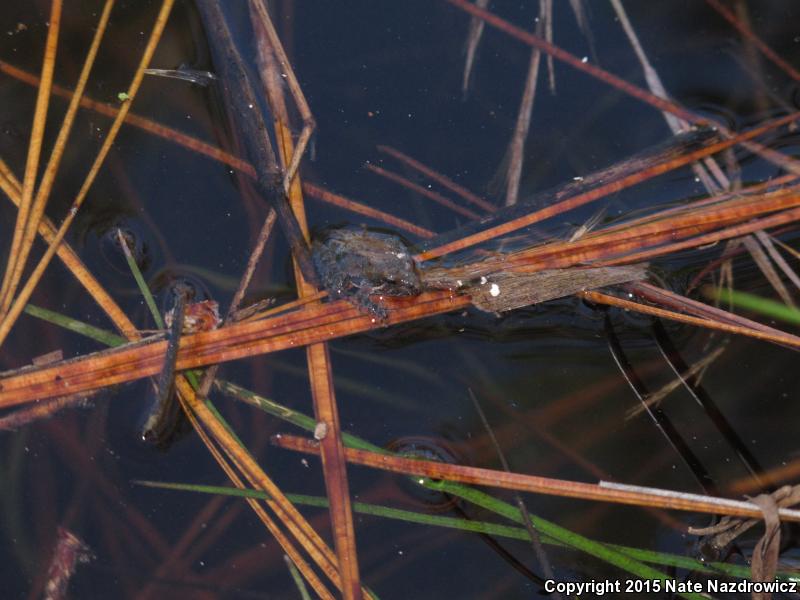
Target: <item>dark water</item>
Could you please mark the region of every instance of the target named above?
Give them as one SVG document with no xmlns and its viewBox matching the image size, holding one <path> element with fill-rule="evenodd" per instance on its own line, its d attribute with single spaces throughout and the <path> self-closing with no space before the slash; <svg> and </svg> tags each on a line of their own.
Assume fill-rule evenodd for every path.
<svg viewBox="0 0 800 600">
<path fill-rule="evenodd" d="M 585 481 L 605 479 L 702 493 L 688 469 L 647 416 L 624 419 L 637 401 L 609 355 L 603 313 L 570 298 L 496 317 L 471 310 L 331 343 L 338 404 L 344 428 L 382 446 L 410 437 L 436 440 L 469 465 L 500 468 L 468 395 L 476 393 L 514 471 Z M 277 546 L 243 502 L 137 487 L 137 478 L 225 485 L 226 479 L 195 436 L 161 453 L 139 442 L 139 428 L 152 395 L 149 384 L 139 382 L 100 394 L 88 409 L 73 410 L 2 437 L 0 575 L 5 598 L 24 598 L 40 587 L 57 525 L 72 529 L 90 545 L 97 558 L 79 570 L 70 588 L 75 598 L 136 597 L 151 583 L 154 597 L 297 598 Z M 440 233 L 462 225 L 466 219 L 368 171 L 364 163 L 376 163 L 427 184 L 375 148 L 391 145 L 499 205 L 505 150 L 513 130 L 530 49 L 492 29 L 485 30 L 468 94 L 460 91 L 468 17 L 445 2 L 274 2 L 274 19 L 318 124 L 311 157 L 303 165 L 303 178 Z M 154 328 L 129 276 L 103 238 L 111 227 L 122 226 L 136 233 L 146 255 L 145 275 L 156 291 L 176 277 L 192 278 L 226 308 L 266 210 L 228 167 L 127 125 L 110 153 L 68 241 L 140 328 Z M 626 6 L 650 59 L 676 101 L 739 130 L 796 108 L 797 83 L 747 47 L 729 25 L 703 3 L 671 1 Z M 529 598 L 541 590 L 525 569 L 540 573 L 529 544 L 355 516 L 363 580 L 383 598 Z M 522 197 L 604 167 L 670 136 L 658 111 L 556 62 L 557 93 L 549 94 L 543 64 L 522 177 Z M 793 352 L 733 337 L 702 383 L 763 467 L 770 468 L 796 460 L 797 368 Z M 528 510 L 593 539 L 694 556 L 698 548 L 684 526 L 708 523 L 702 518 L 527 495 Z M 147 77 L 132 111 L 216 145 L 236 149 L 216 90 L 180 81 Z M 268 435 L 290 427 L 222 397 L 214 400 L 267 471 L 286 492 L 325 494 L 319 461 L 267 447 Z M 154 2 L 122 2 L 115 8 L 109 34 L 86 94 L 113 104 L 134 69 L 158 5 Z M 555 2 L 555 43 L 641 86 L 641 71 L 609 6 L 593 2 L 589 14 L 592 44 L 582 35 L 566 2 Z M 309 414 L 312 409 L 302 350 L 225 364 L 219 375 Z M 722 491 L 748 473 L 688 394 L 678 389 L 663 406 Z M 32 72 L 39 72 L 49 5 L 17 2 L 0 8 L 0 60 Z M 60 220 L 111 122 L 91 111 L 80 111 L 48 214 Z M 21 176 L 35 97 L 34 88 L 0 73 L 0 156 Z M 96 343 L 23 316 L 1 351 L 2 369 L 14 368 L 59 347 L 70 357 L 99 349 Z M 177 2 L 152 67 L 213 69 L 192 2 Z M 603 200 L 609 220 L 649 206 L 685 201 L 704 192 L 686 168 Z M 609 312 L 628 359 L 653 391 L 672 380 L 655 344 L 648 318 Z M 439 500 L 390 475 L 354 467 L 349 472 L 352 494 L 360 500 L 425 511 Z M 73 87 L 101 3 L 67 3 L 55 81 Z M 800 48 L 793 2 L 753 2 L 747 9 L 752 26 L 777 54 L 796 65 Z M 106 328 L 110 324 L 60 264 L 53 264 L 32 302 Z M 294 297 L 286 240 L 276 233 L 263 259 L 247 300 Z M 549 547 L 550 558 L 559 579 L 624 578 L 624 573 L 577 552 Z M 661 261 L 656 267 L 678 291 L 721 250 L 714 247 Z M 667 331 L 687 362 L 694 362 L 725 340 L 702 331 L 666 323 Z M 381 225 L 309 198 L 308 215 L 312 227 L 349 223 Z M 735 260 L 736 287 L 766 296 L 773 292 L 748 257 Z M 529 30 L 538 9 L 533 3 L 499 3 L 491 9 Z M 226 7 L 244 56 L 254 51 L 243 2 Z M 543 226 L 543 232 L 563 234 L 597 213 L 592 204 Z M 738 151 L 747 184 L 778 175 L 777 168 Z M 0 205 L 1 239 L 10 240 L 15 212 Z M 797 136 L 787 131 L 772 143 L 786 154 L 796 153 Z M 55 99 L 47 133 L 51 141 L 67 103 Z M 499 520 L 471 506 L 458 506 L 448 514 Z M 328 536 L 325 511 L 303 509 L 313 524 Z M 181 554 L 172 555 L 184 535 L 193 541 Z M 756 531 L 740 545 L 750 551 Z"/>
</svg>

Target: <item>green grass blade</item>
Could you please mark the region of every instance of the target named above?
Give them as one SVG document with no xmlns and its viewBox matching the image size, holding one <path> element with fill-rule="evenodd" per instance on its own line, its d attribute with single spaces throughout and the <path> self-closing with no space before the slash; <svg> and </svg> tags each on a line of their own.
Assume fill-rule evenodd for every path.
<svg viewBox="0 0 800 600">
<path fill-rule="evenodd" d="M 285 554 L 284 559 L 290 572 L 292 578 L 297 588 L 302 600 L 312 600 L 304 581 L 303 578 L 292 560 L 289 556 Z"/>
<path fill-rule="evenodd" d="M 88 324 L 44 308 L 36 306 L 31 304 L 27 304 L 23 311 L 31 316 L 38 318 L 97 341 L 111 347 L 115 347 L 123 344 L 127 342 L 126 338 L 111 332 Z"/>
<path fill-rule="evenodd" d="M 139 289 L 158 328 L 165 329 L 165 324 L 151 292 L 120 230 L 116 231 L 128 265 Z"/>
<path fill-rule="evenodd" d="M 734 307 L 750 311 L 795 325 L 800 325 L 800 310 L 779 302 L 741 291 L 732 291 L 725 289 L 718 289 L 711 286 L 704 286 L 701 291 L 706 297 L 728 303 Z"/>
<path fill-rule="evenodd" d="M 526 528 L 481 521 L 416 512 L 360 502 L 354 502 L 353 507 L 354 511 L 360 514 L 392 519 L 417 524 L 455 529 L 468 533 L 476 533 L 524 541 L 530 539 Z M 642 562 L 674 567 L 710 575 L 719 574 L 747 580 L 750 576 L 750 569 L 746 566 L 715 562 L 707 562 L 679 555 L 613 544 L 602 544 L 603 546 Z M 265 500 L 269 499 L 269 495 L 261 491 L 220 486 L 164 482 L 144 481 L 140 480 L 133 483 L 155 488 Z M 297 494 L 287 494 L 287 498 L 296 505 L 327 509 L 329 505 L 327 499 L 323 497 Z M 785 581 L 800 582 L 800 574 L 780 571 L 776 576 Z M 543 532 L 543 542 L 551 545 L 566 546 L 555 538 Z M 509 506 L 509 514 L 517 508 Z"/>
</svg>

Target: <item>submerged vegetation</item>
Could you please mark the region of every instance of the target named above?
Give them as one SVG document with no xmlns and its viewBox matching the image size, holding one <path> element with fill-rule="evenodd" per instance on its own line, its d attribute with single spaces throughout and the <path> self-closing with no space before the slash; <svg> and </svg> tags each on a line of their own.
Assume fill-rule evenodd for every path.
<svg viewBox="0 0 800 600">
<path fill-rule="evenodd" d="M 643 8 L 543 1 L 518 9 L 460 0 L 383 7 L 312 9 L 292 1 L 236 3 L 162 0 L 146 7 L 97 1 L 96 11 L 54 0 L 45 4 L 0 9 L 8 39 L 0 47 L 0 92 L 9 108 L 0 142 L 0 190 L 9 200 L 1 218 L 6 262 L 0 293 L 0 396 L 6 451 L 1 465 L 6 581 L 11 593 L 64 598 L 68 588 L 136 596 L 425 597 L 509 597 L 551 590 L 546 581 L 637 580 L 660 587 L 693 580 L 797 584 L 795 524 L 800 518 L 792 407 L 797 388 L 797 225 L 800 219 L 796 130 L 800 116 L 791 93 L 800 78 L 785 50 L 793 8 L 770 2 L 659 3 L 653 13 L 698 48 L 664 46 Z M 694 18 L 728 41 L 724 56 L 711 53 Z M 676 77 L 674 65 L 692 51 L 711 62 Z M 673 590 L 683 598 L 700 598 L 705 590 L 684 585 Z M 695 69 L 706 86 L 693 93 Z"/>
</svg>

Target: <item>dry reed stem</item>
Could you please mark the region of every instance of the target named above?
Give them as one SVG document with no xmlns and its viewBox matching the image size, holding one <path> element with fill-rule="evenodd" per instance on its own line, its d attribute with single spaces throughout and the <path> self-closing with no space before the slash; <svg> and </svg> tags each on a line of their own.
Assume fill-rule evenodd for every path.
<svg viewBox="0 0 800 600">
<path fill-rule="evenodd" d="M 770 227 L 795 219 L 797 213 L 795 209 L 800 203 L 800 190 L 791 189 L 753 198 L 749 197 L 739 198 L 663 219 L 656 219 L 628 229 L 615 228 L 612 232 L 598 231 L 573 242 L 555 242 L 519 251 L 501 258 L 490 259 L 506 268 L 522 264 L 533 265 L 537 268 L 556 268 L 618 256 L 625 261 L 640 261 L 645 257 L 664 254 L 664 247 L 656 247 L 674 240 L 690 239 L 684 242 L 675 242 L 667 247 L 673 248 L 678 244 L 687 244 L 691 247 L 698 247 L 726 237 L 733 237 L 747 230 L 754 230 L 760 225 Z M 755 219 L 766 213 L 778 213 L 767 217 Z M 706 233 L 715 228 L 724 228 L 714 232 Z"/>
<path fill-rule="evenodd" d="M 511 206 L 517 203 L 523 163 L 523 154 L 526 140 L 529 133 L 537 87 L 538 76 L 542 53 L 538 48 L 531 48 L 528 69 L 515 125 L 511 140 L 508 147 L 509 164 L 506 175 L 506 187 L 505 206 Z M 539 0 L 539 15 L 535 20 L 535 30 L 540 35 L 545 28 L 552 35 L 552 15 L 549 9 L 547 0 Z M 550 72 L 553 92 L 555 86 L 553 70 Z"/>
<path fill-rule="evenodd" d="M 103 10 L 81 70 L 75 90 L 69 104 L 43 176 L 35 196 L 19 251 L 11 281 L 10 293 L 13 294 L 22 276 L 24 268 L 35 240 L 36 233 L 43 216 L 67 142 L 83 94 L 113 7 L 115 0 L 106 0 Z"/>
<path fill-rule="evenodd" d="M 66 217 L 60 226 L 53 240 L 21 291 L 0 323 L 0 346 L 4 342 L 14 324 L 24 308 L 75 217 L 114 142 L 132 102 L 141 84 L 145 69 L 151 59 L 167 21 L 174 0 L 163 0 L 159 13 L 128 91 L 129 101 L 124 103 L 112 125 L 101 148 L 84 181 Z"/>
<path fill-rule="evenodd" d="M 651 178 L 718 152 L 743 141 L 751 139 L 769 130 L 792 122 L 800 118 L 800 113 L 794 113 L 771 121 L 764 125 L 729 139 L 718 142 L 680 156 L 661 162 L 600 186 L 567 198 L 557 203 L 512 220 L 497 225 L 424 252 L 414 258 L 423 261 L 452 252 L 464 249 L 494 238 L 523 228 L 545 219 L 578 207 Z"/>
<path fill-rule="evenodd" d="M 653 508 L 760 518 L 762 514 L 758 506 L 748 502 L 659 489 L 605 483 L 591 484 L 516 473 L 394 456 L 347 447 L 346 454 L 349 462 L 396 473 L 525 492 L 609 502 Z M 318 453 L 318 446 L 315 440 L 292 435 L 278 435 L 273 437 L 273 443 L 283 448 L 314 454 Z M 783 521 L 800 522 L 800 510 L 782 509 L 780 515 Z"/>
<path fill-rule="evenodd" d="M 32 207 L 33 195 L 41 152 L 52 84 L 61 19 L 62 0 L 52 0 L 41 77 L 35 105 L 33 122 L 22 184 L 22 192 L 9 255 L 0 290 L 0 315 L 5 318 L 11 305 L 14 293 L 19 283 L 19 279 L 14 280 L 14 275 L 18 273 L 17 264 L 22 252 L 22 246 Z"/>
</svg>

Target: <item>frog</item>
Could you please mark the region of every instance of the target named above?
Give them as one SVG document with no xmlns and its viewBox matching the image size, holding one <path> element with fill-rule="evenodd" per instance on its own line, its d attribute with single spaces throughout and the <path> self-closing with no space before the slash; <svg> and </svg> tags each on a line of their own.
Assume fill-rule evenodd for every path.
<svg viewBox="0 0 800 600">
<path fill-rule="evenodd" d="M 398 297 L 419 295 L 422 291 L 422 285 L 418 269 L 407 242 L 398 235 L 363 228 L 346 226 L 326 229 L 317 234 L 312 244 L 312 259 L 323 287 L 332 299 L 345 299 L 357 307 L 361 312 L 369 314 L 383 322 L 389 314 L 385 307 L 372 298 L 387 296 Z"/>
</svg>

